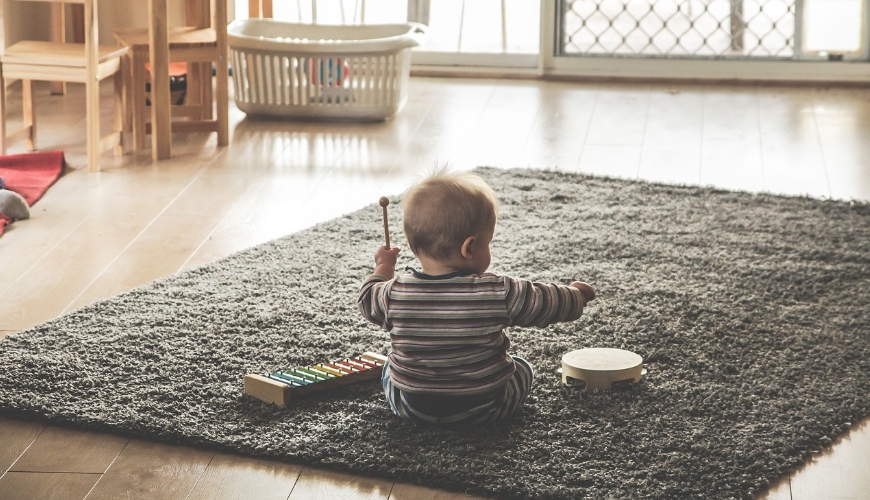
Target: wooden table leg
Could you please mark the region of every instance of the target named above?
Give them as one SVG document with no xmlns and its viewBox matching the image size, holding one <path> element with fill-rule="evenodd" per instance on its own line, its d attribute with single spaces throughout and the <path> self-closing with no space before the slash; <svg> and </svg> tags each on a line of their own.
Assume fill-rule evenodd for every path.
<svg viewBox="0 0 870 500">
<path fill-rule="evenodd" d="M 151 69 L 151 100 L 152 122 L 152 156 L 156 161 L 171 158 L 171 99 L 169 71 L 167 12 L 167 0 L 149 0 L 150 63 Z"/>
</svg>

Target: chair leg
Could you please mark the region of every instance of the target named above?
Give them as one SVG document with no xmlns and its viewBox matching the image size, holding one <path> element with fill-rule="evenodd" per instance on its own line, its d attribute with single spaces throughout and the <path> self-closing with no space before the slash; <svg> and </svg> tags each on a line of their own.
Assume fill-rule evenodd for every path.
<svg viewBox="0 0 870 500">
<path fill-rule="evenodd" d="M 131 95 L 133 83 L 133 72 L 132 67 L 134 61 L 129 52 L 121 60 L 121 73 L 123 80 L 123 99 L 124 111 L 123 132 L 132 136 L 133 126 L 133 100 Z"/>
<path fill-rule="evenodd" d="M 66 38 L 66 24 L 65 7 L 63 3 L 53 3 L 51 6 L 51 33 L 50 40 L 54 42 L 63 42 Z M 66 95 L 66 82 L 51 82 L 51 95 Z"/>
<path fill-rule="evenodd" d="M 146 116 L 148 113 L 145 104 L 146 97 L 145 92 L 145 62 L 148 56 L 146 51 L 141 51 L 137 50 L 133 52 L 131 64 L 131 80 L 129 88 L 129 92 L 132 102 L 131 121 L 132 119 L 133 144 L 135 149 L 142 149 L 147 147 L 146 140 Z"/>
<path fill-rule="evenodd" d="M 184 103 L 189 106 L 196 106 L 198 112 L 196 118 L 198 120 L 205 121 L 214 120 L 214 114 L 211 109 L 214 104 L 211 89 L 211 62 L 191 62 L 187 64 L 187 98 Z"/>
<path fill-rule="evenodd" d="M 121 67 L 119 71 L 115 73 L 113 77 L 114 91 L 114 126 L 113 130 L 118 134 L 118 142 L 114 147 L 114 152 L 115 156 L 120 156 L 124 154 L 125 144 L 126 106 L 126 80 L 127 66 L 128 62 L 125 58 L 121 58 Z"/>
<path fill-rule="evenodd" d="M 22 80 L 23 121 L 24 126 L 27 130 L 27 134 L 25 138 L 25 148 L 29 151 L 36 151 L 36 117 L 34 107 L 33 92 L 34 86 L 32 80 Z"/>
<path fill-rule="evenodd" d="M 214 118 L 213 106 L 214 100 L 212 69 L 212 62 L 198 64 L 200 68 L 199 75 L 200 89 L 202 112 L 202 120 L 213 120 Z"/>
<path fill-rule="evenodd" d="M 198 119 L 203 119 L 202 114 L 202 108 L 204 101 L 201 92 L 201 86 L 200 84 L 202 76 L 200 63 L 189 62 L 187 65 L 186 84 L 187 84 L 184 104 L 187 106 L 196 106 L 200 109 Z"/>
<path fill-rule="evenodd" d="M 88 166 L 90 171 L 95 172 L 99 170 L 99 160 L 101 152 L 100 117 L 100 96 L 99 81 L 87 81 L 85 85 L 86 89 L 86 113 L 87 135 L 87 146 Z"/>
<path fill-rule="evenodd" d="M 217 125 L 218 145 L 223 146 L 227 145 L 229 141 L 228 130 L 228 77 L 228 62 L 226 57 L 221 57 L 216 64 L 216 91 L 215 95 L 217 119 Z"/>
<path fill-rule="evenodd" d="M 7 136 L 6 117 L 7 104 L 6 95 L 6 79 L 3 75 L 2 64 L 0 64 L 0 155 L 5 155 L 6 153 Z"/>
</svg>

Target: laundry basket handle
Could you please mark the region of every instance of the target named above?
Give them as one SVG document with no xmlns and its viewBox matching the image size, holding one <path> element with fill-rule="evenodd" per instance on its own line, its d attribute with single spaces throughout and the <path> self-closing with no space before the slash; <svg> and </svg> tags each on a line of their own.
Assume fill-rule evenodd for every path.
<svg viewBox="0 0 870 500">
<path fill-rule="evenodd" d="M 420 23 L 410 22 L 411 29 L 408 34 L 414 38 L 418 45 L 422 45 L 425 37 L 428 33 L 429 29 L 426 25 Z"/>
</svg>

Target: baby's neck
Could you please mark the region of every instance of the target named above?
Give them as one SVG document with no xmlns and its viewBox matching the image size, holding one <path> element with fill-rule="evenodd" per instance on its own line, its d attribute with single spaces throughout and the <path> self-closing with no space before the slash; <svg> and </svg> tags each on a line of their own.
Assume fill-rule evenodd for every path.
<svg viewBox="0 0 870 500">
<path fill-rule="evenodd" d="M 420 261 L 423 273 L 430 276 L 439 276 L 454 273 L 460 271 L 465 271 L 465 269 L 452 265 L 452 263 L 435 260 L 422 255 L 417 257 Z"/>
</svg>

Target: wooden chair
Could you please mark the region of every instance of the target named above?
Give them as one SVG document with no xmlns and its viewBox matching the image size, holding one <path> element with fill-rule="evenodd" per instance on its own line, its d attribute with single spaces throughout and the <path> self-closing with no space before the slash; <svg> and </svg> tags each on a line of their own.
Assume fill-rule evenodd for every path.
<svg viewBox="0 0 870 500">
<path fill-rule="evenodd" d="M 172 121 L 172 132 L 217 132 L 218 145 L 223 146 L 228 143 L 228 88 L 227 7 L 226 0 L 186 0 L 186 23 L 190 26 L 170 28 L 168 32 L 170 62 L 187 62 L 187 93 L 184 105 L 172 105 L 172 116 L 186 119 Z M 125 75 L 129 90 L 128 117 L 125 128 L 132 131 L 134 148 L 146 148 L 146 135 L 150 133 L 149 112 L 146 105 L 145 85 L 146 77 L 146 64 L 149 59 L 149 37 L 147 28 L 127 28 L 115 31 L 116 40 L 130 49 L 127 56 L 129 69 Z M 216 80 L 213 91 L 212 83 L 212 64 L 216 69 Z"/>
<path fill-rule="evenodd" d="M 97 7 L 96 0 L 8 0 L 23 2 L 43 1 L 61 5 L 55 12 L 59 14 L 62 26 L 65 3 L 83 4 L 85 14 L 84 19 L 85 43 L 67 43 L 64 39 L 50 42 L 25 40 L 4 48 L 5 42 L 0 36 L 0 84 L 3 90 L 0 94 L 0 154 L 5 154 L 9 142 L 24 139 L 26 148 L 31 151 L 36 149 L 37 124 L 34 108 L 34 81 L 65 82 L 85 83 L 86 92 L 86 123 L 88 168 L 92 171 L 99 171 L 99 157 L 105 151 L 113 147 L 117 155 L 123 154 L 123 102 L 122 57 L 128 52 L 125 47 L 99 45 Z M 23 90 L 23 127 L 8 135 L 6 128 L 7 108 L 5 86 L 9 79 L 21 79 Z M 113 131 L 105 136 L 101 136 L 100 123 L 100 82 L 111 76 L 115 77 L 114 94 L 115 120 Z M 4 25 L 11 21 L 3 11 L 4 1 L 0 0 L 0 16 Z"/>
</svg>

